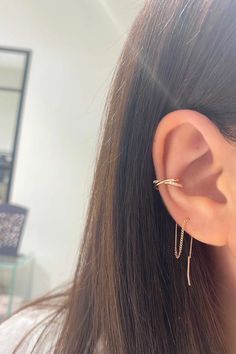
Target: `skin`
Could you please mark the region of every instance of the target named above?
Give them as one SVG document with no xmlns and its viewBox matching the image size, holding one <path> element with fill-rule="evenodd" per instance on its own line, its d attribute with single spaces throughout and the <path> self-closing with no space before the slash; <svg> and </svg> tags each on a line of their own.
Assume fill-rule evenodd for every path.
<svg viewBox="0 0 236 354">
<path fill-rule="evenodd" d="M 169 185 L 160 185 L 159 190 L 164 203 L 170 214 L 178 224 L 182 225 L 184 219 L 189 216 L 190 220 L 186 225 L 185 229 L 193 238 L 193 245 L 195 240 L 212 245 L 216 269 L 220 284 L 219 295 L 222 301 L 223 313 L 223 320 L 229 348 L 229 353 L 236 353 L 236 241 L 236 184 L 233 180 L 236 175 L 236 146 L 224 138 L 214 123 L 206 116 L 194 110 L 176 110 L 163 117 L 156 130 L 153 142 L 152 156 L 157 179 L 178 178 L 183 185 L 183 188 L 174 187 Z M 194 247 L 192 256 L 194 258 Z"/>
</svg>

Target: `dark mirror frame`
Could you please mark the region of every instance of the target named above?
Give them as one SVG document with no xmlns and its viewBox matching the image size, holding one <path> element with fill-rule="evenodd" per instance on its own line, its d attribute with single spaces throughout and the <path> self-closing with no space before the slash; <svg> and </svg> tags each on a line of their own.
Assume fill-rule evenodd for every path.
<svg viewBox="0 0 236 354">
<path fill-rule="evenodd" d="M 12 187 L 12 183 L 14 174 L 15 162 L 17 153 L 17 149 L 19 141 L 19 135 L 22 121 L 22 117 L 24 102 L 26 91 L 26 87 L 28 80 L 29 68 L 31 60 L 32 55 L 32 51 L 30 50 L 23 49 L 12 47 L 8 47 L 0 46 L 0 52 L 4 52 L 8 53 L 25 55 L 25 65 L 23 75 L 23 79 L 21 89 L 17 90 L 20 94 L 20 98 L 16 118 L 16 122 L 13 142 L 12 157 L 12 162 L 10 171 L 9 176 L 9 180 L 7 190 L 6 201 L 4 202 L 9 203 L 10 201 Z"/>
</svg>

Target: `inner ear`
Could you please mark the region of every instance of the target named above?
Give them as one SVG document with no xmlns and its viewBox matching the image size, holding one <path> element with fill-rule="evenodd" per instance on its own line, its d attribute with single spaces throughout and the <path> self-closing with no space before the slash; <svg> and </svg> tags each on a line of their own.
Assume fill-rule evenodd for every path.
<svg viewBox="0 0 236 354">
<path fill-rule="evenodd" d="M 208 171 L 213 162 L 213 154 L 209 149 L 207 152 L 197 159 L 192 162 L 183 172 L 180 178 L 183 182 L 185 186 L 185 191 L 187 195 L 194 196 L 204 196 L 212 199 L 220 203 L 225 203 L 228 201 L 223 193 L 218 189 L 217 184 L 218 177 L 223 173 L 222 169 L 217 172 L 208 174 L 204 174 L 204 171 Z M 199 178 L 190 178 L 191 174 L 193 176 L 199 175 Z"/>
<path fill-rule="evenodd" d="M 201 196 L 209 198 L 218 202 L 219 203 L 226 203 L 227 201 L 225 195 L 217 188 L 217 181 L 219 177 L 223 172 L 222 168 L 216 169 L 213 154 L 209 145 L 200 131 L 191 124 L 189 123 L 184 123 L 169 132 L 166 137 L 164 152 L 164 154 L 166 161 L 171 161 L 177 167 L 174 169 L 178 171 L 178 177 L 183 185 L 185 193 L 190 196 Z M 167 165 L 166 176 L 169 176 L 168 169 Z M 169 170 L 172 170 L 171 165 Z"/>
</svg>

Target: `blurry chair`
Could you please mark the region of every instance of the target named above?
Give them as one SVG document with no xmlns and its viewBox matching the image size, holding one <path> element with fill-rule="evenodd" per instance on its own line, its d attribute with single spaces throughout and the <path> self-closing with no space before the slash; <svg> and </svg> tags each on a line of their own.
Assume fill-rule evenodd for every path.
<svg viewBox="0 0 236 354">
<path fill-rule="evenodd" d="M 23 229 L 28 212 L 28 209 L 10 204 L 0 204 L 0 255 L 13 256 L 17 255 L 20 243 L 22 237 Z"/>
</svg>

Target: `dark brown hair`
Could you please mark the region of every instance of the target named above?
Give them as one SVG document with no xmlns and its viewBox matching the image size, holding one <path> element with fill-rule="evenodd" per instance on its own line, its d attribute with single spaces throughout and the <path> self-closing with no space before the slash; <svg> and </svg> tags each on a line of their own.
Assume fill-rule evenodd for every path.
<svg viewBox="0 0 236 354">
<path fill-rule="evenodd" d="M 153 187 L 155 173 L 152 158 L 153 137 L 158 124 L 164 115 L 176 109 L 193 109 L 206 115 L 212 120 L 228 142 L 236 143 L 236 2 L 229 0 L 152 0 L 146 2 L 134 22 L 122 51 L 111 84 L 104 110 L 104 118 L 98 143 L 99 148 L 82 244 L 77 268 L 72 283 L 68 285 L 66 291 L 36 300 L 28 306 L 52 306 L 53 310 L 45 328 L 49 329 L 53 319 L 63 318 L 54 354 L 94 354 L 98 341 L 102 339 L 103 353 L 124 354 L 178 353 L 183 354 L 222 354 L 226 352 L 224 333 L 221 319 L 222 311 L 219 297 L 211 246 L 195 241 L 193 245 L 193 256 L 191 262 L 191 288 L 186 282 L 186 264 L 190 237 L 185 237 L 182 258 L 177 262 L 174 256 L 174 234 L 175 222 L 169 214 L 159 194 Z"/>
</svg>

